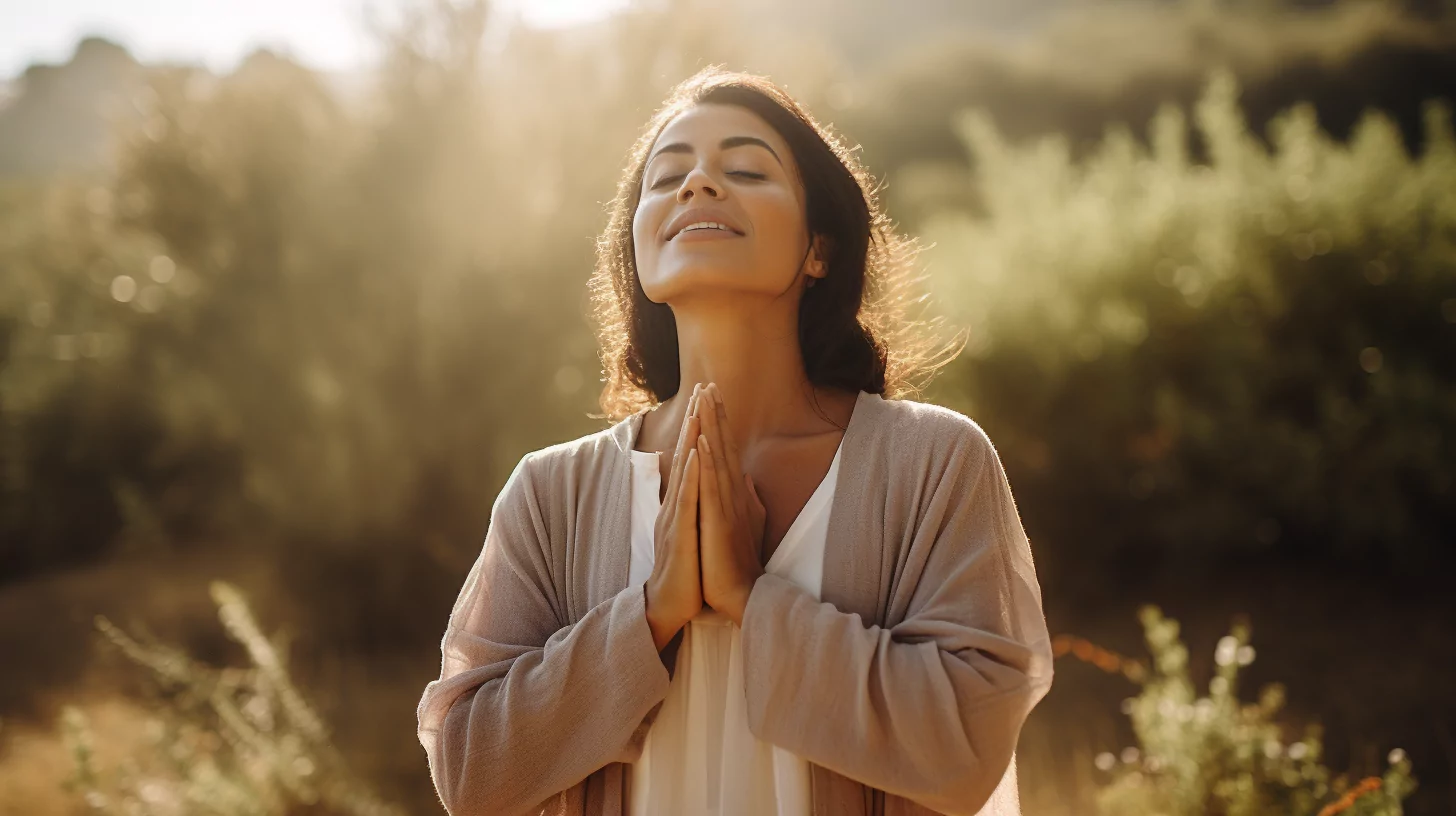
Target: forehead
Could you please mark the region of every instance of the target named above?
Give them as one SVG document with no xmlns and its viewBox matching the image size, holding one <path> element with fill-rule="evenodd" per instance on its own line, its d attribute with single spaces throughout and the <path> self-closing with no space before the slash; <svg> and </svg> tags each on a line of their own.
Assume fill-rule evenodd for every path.
<svg viewBox="0 0 1456 816">
<path fill-rule="evenodd" d="M 716 103 L 704 103 L 693 106 L 674 117 L 660 133 L 654 143 L 652 152 L 662 146 L 675 143 L 687 143 L 698 153 L 715 150 L 722 139 L 733 136 L 752 136 L 760 138 L 769 144 L 788 167 L 793 167 L 794 159 L 788 145 L 775 129 L 755 113 L 741 106 Z M 762 152 L 761 148 L 735 148 L 744 151 L 755 150 Z"/>
</svg>

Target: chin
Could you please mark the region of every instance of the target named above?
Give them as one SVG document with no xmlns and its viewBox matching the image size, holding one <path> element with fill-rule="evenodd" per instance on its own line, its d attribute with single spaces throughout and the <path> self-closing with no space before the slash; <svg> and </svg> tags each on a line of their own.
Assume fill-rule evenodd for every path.
<svg viewBox="0 0 1456 816">
<path fill-rule="evenodd" d="M 761 273 L 755 273 L 737 263 L 731 264 L 694 263 L 676 268 L 643 281 L 643 290 L 650 300 L 659 303 L 708 291 L 732 291 L 773 295 L 782 290 L 784 286 L 775 289 L 772 282 Z"/>
</svg>

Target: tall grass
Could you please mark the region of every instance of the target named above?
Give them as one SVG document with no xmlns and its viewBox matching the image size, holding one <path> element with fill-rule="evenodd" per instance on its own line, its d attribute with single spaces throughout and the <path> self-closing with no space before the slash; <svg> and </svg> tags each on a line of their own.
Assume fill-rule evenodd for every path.
<svg viewBox="0 0 1456 816">
<path fill-rule="evenodd" d="M 349 767 L 331 741 L 330 731 L 290 678 L 284 644 L 263 634 L 241 592 L 219 580 L 210 589 L 226 634 L 247 651 L 248 666 L 215 668 L 190 658 L 184 651 L 151 638 L 129 634 L 101 616 L 95 621 L 101 634 L 135 664 L 148 670 L 156 693 L 147 733 L 147 748 L 113 767 L 99 766 L 87 720 L 80 708 L 68 707 L 62 715 L 62 728 L 76 765 L 67 785 L 92 813 L 156 816 L 179 814 L 216 814 L 220 816 L 279 816 L 302 811 L 357 816 L 400 816 L 402 810 L 381 800 Z"/>
</svg>

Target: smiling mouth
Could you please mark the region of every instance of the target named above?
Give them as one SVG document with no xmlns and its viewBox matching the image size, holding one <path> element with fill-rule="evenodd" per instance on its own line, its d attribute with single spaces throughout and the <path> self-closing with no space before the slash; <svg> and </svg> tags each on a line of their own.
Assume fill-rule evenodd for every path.
<svg viewBox="0 0 1456 816">
<path fill-rule="evenodd" d="M 741 233 L 725 225 L 715 222 L 700 222 L 688 225 L 667 240 L 671 241 L 681 237 L 693 236 L 704 237 L 740 237 Z"/>
</svg>

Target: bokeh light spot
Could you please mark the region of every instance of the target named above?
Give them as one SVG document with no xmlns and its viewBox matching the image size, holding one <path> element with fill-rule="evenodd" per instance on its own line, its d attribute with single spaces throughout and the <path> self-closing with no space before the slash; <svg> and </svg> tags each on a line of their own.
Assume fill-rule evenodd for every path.
<svg viewBox="0 0 1456 816">
<path fill-rule="evenodd" d="M 153 281 L 164 284 L 170 281 L 175 276 L 176 265 L 170 258 L 164 255 L 158 255 L 152 259 L 149 265 L 149 274 Z"/>
<path fill-rule="evenodd" d="M 1365 269 L 1365 276 L 1367 281 L 1372 285 L 1379 286 L 1387 282 L 1390 276 L 1390 269 L 1382 260 L 1375 260 L 1366 264 Z"/>
<path fill-rule="evenodd" d="M 117 302 L 128 303 L 137 295 L 137 284 L 134 278 L 128 275 L 119 275 L 112 280 L 110 288 L 111 295 Z"/>
<path fill-rule="evenodd" d="M 1372 374 L 1377 372 L 1382 368 L 1383 362 L 1383 356 L 1380 350 L 1375 347 L 1367 347 L 1360 352 L 1359 361 L 1361 368 L 1368 373 Z"/>
<path fill-rule="evenodd" d="M 560 367 L 555 374 L 554 383 L 557 390 L 563 394 L 574 394 L 582 387 L 584 379 L 579 369 L 570 365 Z"/>
</svg>

